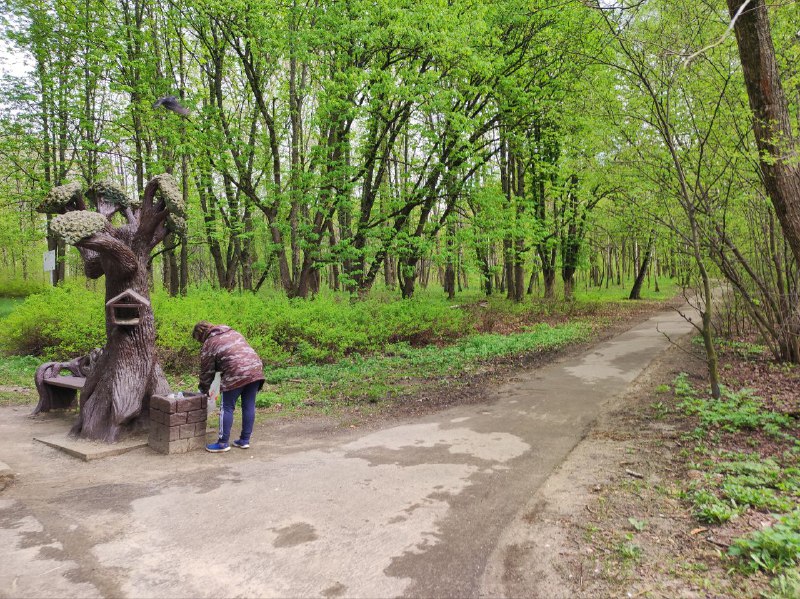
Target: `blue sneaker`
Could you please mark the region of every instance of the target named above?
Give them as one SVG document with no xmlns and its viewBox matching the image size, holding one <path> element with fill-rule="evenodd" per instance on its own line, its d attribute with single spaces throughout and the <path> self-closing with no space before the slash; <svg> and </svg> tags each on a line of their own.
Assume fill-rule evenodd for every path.
<svg viewBox="0 0 800 599">
<path fill-rule="evenodd" d="M 228 443 L 216 442 L 217 443 L 210 444 L 206 446 L 206 450 L 210 452 L 215 453 L 225 452 L 230 450 L 230 446 Z"/>
<path fill-rule="evenodd" d="M 234 441 L 233 442 L 233 446 L 238 447 L 236 448 L 246 449 L 250 447 L 250 445 L 248 441 L 236 440 Z"/>
</svg>

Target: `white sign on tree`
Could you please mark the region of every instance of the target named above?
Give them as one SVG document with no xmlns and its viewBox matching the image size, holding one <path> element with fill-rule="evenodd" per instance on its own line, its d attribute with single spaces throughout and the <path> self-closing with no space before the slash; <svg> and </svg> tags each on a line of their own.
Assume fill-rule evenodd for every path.
<svg viewBox="0 0 800 599">
<path fill-rule="evenodd" d="M 56 267 L 56 252 L 57 251 L 53 250 L 43 252 L 43 269 L 45 272 L 50 271 L 54 271 Z"/>
</svg>

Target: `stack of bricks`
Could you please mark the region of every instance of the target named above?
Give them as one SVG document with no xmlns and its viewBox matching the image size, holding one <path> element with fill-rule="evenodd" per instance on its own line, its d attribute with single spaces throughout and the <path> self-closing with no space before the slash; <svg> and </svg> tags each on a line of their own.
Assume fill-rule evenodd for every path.
<svg viewBox="0 0 800 599">
<path fill-rule="evenodd" d="M 153 395 L 150 401 L 150 413 L 149 446 L 160 453 L 168 454 L 183 453 L 196 449 L 205 448 L 206 442 L 207 396 L 200 394 L 187 394 L 183 397 L 176 397 Z"/>
</svg>

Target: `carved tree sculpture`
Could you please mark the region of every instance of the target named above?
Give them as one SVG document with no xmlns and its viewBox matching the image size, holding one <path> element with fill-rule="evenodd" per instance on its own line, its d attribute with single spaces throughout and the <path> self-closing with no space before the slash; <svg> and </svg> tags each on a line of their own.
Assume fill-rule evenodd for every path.
<svg viewBox="0 0 800 599">
<path fill-rule="evenodd" d="M 41 212 L 60 214 L 51 221 L 50 228 L 53 233 L 78 249 L 83 259 L 86 276 L 95 279 L 105 274 L 105 291 L 106 301 L 130 291 L 145 299 L 149 298 L 148 283 L 151 252 L 170 231 L 182 232 L 186 225 L 186 208 L 176 182 L 169 174 L 153 177 L 146 186 L 140 205 L 127 197 L 121 189 L 110 183 L 94 183 L 85 194 L 95 211 L 88 210 L 80 184 L 74 183 L 54 188 L 37 209 Z M 141 306 L 139 317 L 133 326 L 117 325 L 106 310 L 106 344 L 88 376 L 81 393 L 79 418 L 72 429 L 71 434 L 85 438 L 110 442 L 117 440 L 120 434 L 149 422 L 149 402 L 151 395 L 168 393 L 168 385 L 155 354 L 155 322 L 148 300 Z M 119 212 L 124 224 L 112 225 L 112 217 Z"/>
</svg>

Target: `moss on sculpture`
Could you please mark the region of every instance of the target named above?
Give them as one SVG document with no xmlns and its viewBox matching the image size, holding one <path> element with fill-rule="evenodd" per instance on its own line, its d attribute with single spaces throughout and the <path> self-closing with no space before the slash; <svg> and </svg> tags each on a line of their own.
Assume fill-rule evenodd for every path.
<svg viewBox="0 0 800 599">
<path fill-rule="evenodd" d="M 184 233 L 187 229 L 187 207 L 182 194 L 174 178 L 168 174 L 163 174 L 155 177 L 158 181 L 158 189 L 156 193 L 156 199 L 164 201 L 169 214 L 167 217 L 167 225 L 170 230 L 177 233 Z"/>
<path fill-rule="evenodd" d="M 138 206 L 139 202 L 130 198 L 121 188 L 113 183 L 104 181 L 97 182 L 90 186 L 86 195 L 96 204 L 100 196 L 106 202 L 128 208 L 134 208 Z"/>
<path fill-rule="evenodd" d="M 62 239 L 68 244 L 73 245 L 82 239 L 88 237 L 97 232 L 105 230 L 108 225 L 108 220 L 102 215 L 98 213 L 90 211 L 73 211 L 58 216 L 53 219 L 50 224 L 50 228 L 51 232 Z"/>
<path fill-rule="evenodd" d="M 76 205 L 80 202 L 82 195 L 82 188 L 80 182 L 74 182 L 64 185 L 55 187 L 50 190 L 37 208 L 38 212 L 51 214 L 64 212 L 70 205 Z"/>
</svg>

